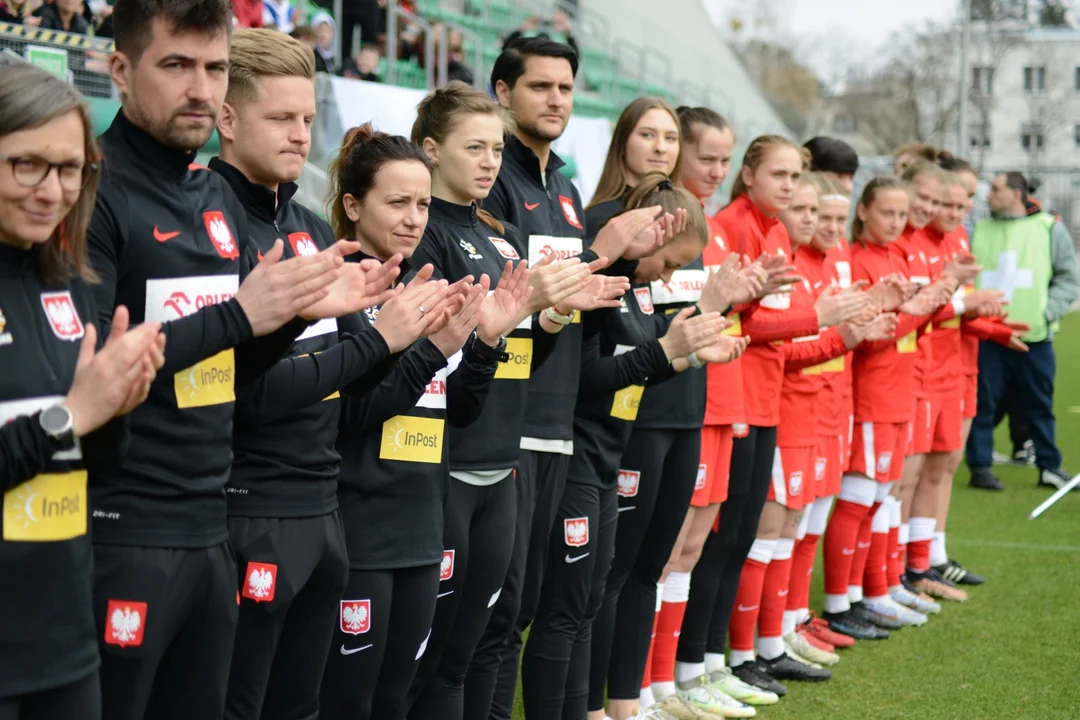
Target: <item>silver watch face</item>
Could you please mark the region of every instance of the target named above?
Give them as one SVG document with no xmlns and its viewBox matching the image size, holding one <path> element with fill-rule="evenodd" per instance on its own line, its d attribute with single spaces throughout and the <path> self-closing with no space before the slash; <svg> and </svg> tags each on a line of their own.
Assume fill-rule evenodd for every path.
<svg viewBox="0 0 1080 720">
<path fill-rule="evenodd" d="M 41 425 L 46 432 L 53 436 L 61 435 L 71 430 L 72 421 L 70 411 L 65 407 L 60 405 L 56 405 L 46 409 L 41 416 Z"/>
</svg>

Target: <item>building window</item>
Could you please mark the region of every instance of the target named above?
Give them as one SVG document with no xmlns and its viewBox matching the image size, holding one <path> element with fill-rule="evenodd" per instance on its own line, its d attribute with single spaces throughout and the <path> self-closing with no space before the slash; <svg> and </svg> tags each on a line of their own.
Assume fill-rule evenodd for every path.
<svg viewBox="0 0 1080 720">
<path fill-rule="evenodd" d="M 1026 66 L 1023 71 L 1023 84 L 1025 92 L 1040 92 L 1045 91 L 1045 66 Z"/>
<path fill-rule="evenodd" d="M 978 148 L 980 147 L 987 148 L 991 147 L 991 133 L 989 123 L 973 123 L 969 125 L 969 143 L 972 148 Z"/>
<path fill-rule="evenodd" d="M 975 93 L 987 95 L 991 95 L 993 91 L 994 68 L 990 67 L 973 67 L 973 79 L 972 89 Z"/>
<path fill-rule="evenodd" d="M 1034 124 L 1024 124 L 1021 129 L 1021 145 L 1024 150 L 1030 152 L 1037 150 L 1042 149 L 1044 145 L 1044 137 L 1042 128 Z"/>
</svg>

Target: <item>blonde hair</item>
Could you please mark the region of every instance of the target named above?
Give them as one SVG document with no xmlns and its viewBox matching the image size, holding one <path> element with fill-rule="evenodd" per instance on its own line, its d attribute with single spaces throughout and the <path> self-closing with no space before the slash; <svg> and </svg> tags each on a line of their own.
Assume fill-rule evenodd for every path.
<svg viewBox="0 0 1080 720">
<path fill-rule="evenodd" d="M 928 176 L 943 183 L 946 181 L 946 172 L 939 166 L 929 162 L 919 161 L 906 169 L 901 177 L 906 183 L 914 185 L 921 177 Z"/>
<path fill-rule="evenodd" d="M 231 105 L 257 100 L 259 93 L 258 80 L 263 77 L 272 76 L 283 77 L 292 76 L 313 79 L 315 72 L 314 50 L 302 41 L 275 30 L 261 29 L 240 29 L 233 33 L 230 47 L 228 88 L 225 101 Z"/>
<path fill-rule="evenodd" d="M 865 187 L 859 201 L 859 206 L 869 208 L 875 200 L 879 192 L 896 189 L 907 192 L 911 191 L 909 185 L 905 180 L 892 175 L 883 175 L 873 178 Z M 856 212 L 851 225 L 851 233 L 850 240 L 865 245 L 862 236 L 864 228 L 863 223 Z"/>
<path fill-rule="evenodd" d="M 786 138 L 778 135 L 764 135 L 754 139 L 747 148 L 744 154 L 742 165 L 733 182 L 730 199 L 734 200 L 747 191 L 747 187 L 743 179 L 743 169 L 748 168 L 753 172 L 763 163 L 773 149 L 787 147 L 796 151 L 804 168 L 809 167 L 810 155 L 809 151 Z"/>
<path fill-rule="evenodd" d="M 623 193 L 626 186 L 627 165 L 625 155 L 629 139 L 637 125 L 648 111 L 655 109 L 663 110 L 670 115 L 679 135 L 678 153 L 671 177 L 678 177 L 678 170 L 681 154 L 682 133 L 678 115 L 667 101 L 653 96 L 644 96 L 636 99 L 626 106 L 620 115 L 614 129 L 602 172 L 595 192 L 589 204 L 588 208 L 619 198 Z"/>
<path fill-rule="evenodd" d="M 796 187 L 803 186 L 809 186 L 815 189 L 819 196 L 819 200 L 826 195 L 831 193 L 833 185 L 823 174 L 816 172 L 804 172 L 800 177 L 797 183 Z"/>
<path fill-rule="evenodd" d="M 623 210 L 618 214 L 640 208 L 660 206 L 664 212 L 674 214 L 675 210 L 684 209 L 687 213 L 687 232 L 691 233 L 699 239 L 702 245 L 707 244 L 710 233 L 708 224 L 700 201 L 684 188 L 676 187 L 668 176 L 659 172 L 648 173 L 631 191 L 625 202 Z"/>
<path fill-rule="evenodd" d="M 461 81 L 455 80 L 427 95 L 417 107 L 417 117 L 411 130 L 411 141 L 421 149 L 425 138 L 430 138 L 439 143 L 444 142 L 464 116 L 475 114 L 487 114 L 496 116 L 502 123 L 505 133 L 514 130 L 515 123 L 509 111 L 490 98 L 486 93 Z M 504 225 L 485 210 L 477 208 L 477 218 L 501 235 L 505 232 Z"/>
<path fill-rule="evenodd" d="M 937 161 L 939 157 L 939 150 L 930 144 L 919 142 L 905 144 L 896 149 L 893 154 L 893 158 L 898 158 L 903 155 L 910 155 L 919 160 L 932 163 Z"/>
</svg>

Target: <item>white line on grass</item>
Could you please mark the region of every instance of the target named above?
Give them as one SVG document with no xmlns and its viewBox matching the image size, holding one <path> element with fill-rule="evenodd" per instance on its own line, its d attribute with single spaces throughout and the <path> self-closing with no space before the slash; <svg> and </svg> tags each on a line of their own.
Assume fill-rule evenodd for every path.
<svg viewBox="0 0 1080 720">
<path fill-rule="evenodd" d="M 1002 541 L 978 539 L 969 539 L 949 537 L 948 542 L 969 545 L 993 547 L 1040 552 L 1080 552 L 1080 546 L 1072 545 L 1055 545 Z"/>
</svg>

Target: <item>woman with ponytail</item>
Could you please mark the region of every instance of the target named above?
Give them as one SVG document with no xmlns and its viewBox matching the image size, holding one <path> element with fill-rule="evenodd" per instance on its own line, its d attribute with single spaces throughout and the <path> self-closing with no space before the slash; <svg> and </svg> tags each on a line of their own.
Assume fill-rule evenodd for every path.
<svg viewBox="0 0 1080 720">
<path fill-rule="evenodd" d="M 618 600 L 611 588 L 620 586 L 634 564 L 634 554 L 620 558 L 616 552 L 616 529 L 620 494 L 626 497 L 630 479 L 619 470 L 620 458 L 629 442 L 645 385 L 656 385 L 689 368 L 691 363 L 722 362 L 741 352 L 743 342 L 720 335 L 728 323 L 716 311 L 695 316 L 690 308 L 668 316 L 656 316 L 648 291 L 650 282 L 671 279 L 672 273 L 698 256 L 707 238 L 707 225 L 697 201 L 684 190 L 676 189 L 664 174 L 648 174 L 629 195 L 624 213 L 638 208 L 659 206 L 676 218 L 675 236 L 659 250 L 636 263 L 634 291 L 625 293 L 618 309 L 586 313 L 580 386 L 574 420 L 574 452 L 551 543 L 538 612 L 525 649 L 522 683 L 527 718 L 584 717 L 586 709 L 603 711 L 603 698 L 589 697 L 596 684 L 589 670 L 590 659 L 610 657 L 611 626 L 593 628 L 601 607 Z M 614 613 L 604 613 L 604 622 L 614 621 Z"/>
<path fill-rule="evenodd" d="M 504 134 L 511 123 L 508 113 L 481 91 L 459 81 L 430 93 L 420 104 L 411 139 L 432 164 L 432 196 L 428 223 L 414 257 L 415 263 L 431 262 L 437 275 L 453 282 L 472 276 L 501 278 L 495 291 L 484 301 L 476 338 L 502 358 L 480 417 L 468 427 L 451 431 L 449 459 L 450 482 L 443 534 L 443 565 L 433 628 L 410 694 L 416 697 L 409 713 L 412 718 L 463 718 L 464 682 L 474 651 L 488 621 L 492 602 L 504 582 L 513 543 L 516 496 L 514 478 L 519 456 L 519 439 L 523 432 L 528 385 L 534 353 L 533 332 L 550 333 L 562 329 L 533 323 L 532 313 L 560 302 L 577 290 L 580 265 L 540 265 L 532 288 L 525 251 L 515 228 L 494 219 L 476 205 L 486 197 L 501 167 Z"/>
<path fill-rule="evenodd" d="M 401 718 L 417 664 L 427 643 L 439 588 L 443 556 L 443 509 L 449 490 L 447 424 L 465 428 L 479 416 L 501 357 L 472 332 L 491 312 L 483 306 L 489 280 L 473 285 L 470 275 L 451 285 L 445 280 L 429 280 L 435 269 L 428 263 L 415 272 L 408 263 L 427 225 L 431 186 L 430 162 L 421 150 L 404 138 L 377 132 L 366 124 L 349 131 L 331 168 L 331 216 L 336 236 L 357 240 L 362 249 L 351 258 L 385 260 L 402 255 L 403 286 L 389 302 L 361 313 L 362 321 L 378 326 L 385 316 L 397 325 L 426 324 L 417 343 L 393 346 L 381 382 L 364 395 L 344 395 L 337 447 L 342 461 L 338 495 L 350 565 L 347 587 L 342 598 L 320 698 L 321 718 Z"/>
<path fill-rule="evenodd" d="M 870 301 L 854 290 L 823 294 L 812 307 L 792 310 L 790 293 L 772 284 L 766 296 L 741 316 L 742 331 L 753 339 L 742 361 L 744 412 L 748 427 L 745 436 L 733 439 L 728 495 L 721 507 L 716 532 L 710 533 L 693 577 L 677 658 L 676 685 L 682 693 L 693 693 L 703 686 L 707 689 L 727 679 L 724 651 L 743 566 L 753 545 L 769 487 L 774 460 L 784 359 L 781 341 L 817 333 L 819 328 L 833 326 L 858 316 Z M 791 256 L 791 245 L 785 229 L 776 216 L 788 207 L 804 164 L 804 151 L 787 139 L 773 135 L 756 138 L 745 151 L 743 165 L 732 187 L 732 202 L 716 216 L 735 253 L 785 267 Z M 758 702 L 771 702 L 786 689 L 766 673 L 763 666 L 744 655 L 742 663 L 731 662 L 731 670 L 740 680 L 768 691 Z M 755 605 L 738 620 L 753 627 L 756 621 Z M 771 558 L 771 551 L 757 553 L 754 560 L 763 569 Z M 716 594 L 694 591 L 698 576 L 705 591 L 717 586 Z"/>
</svg>

